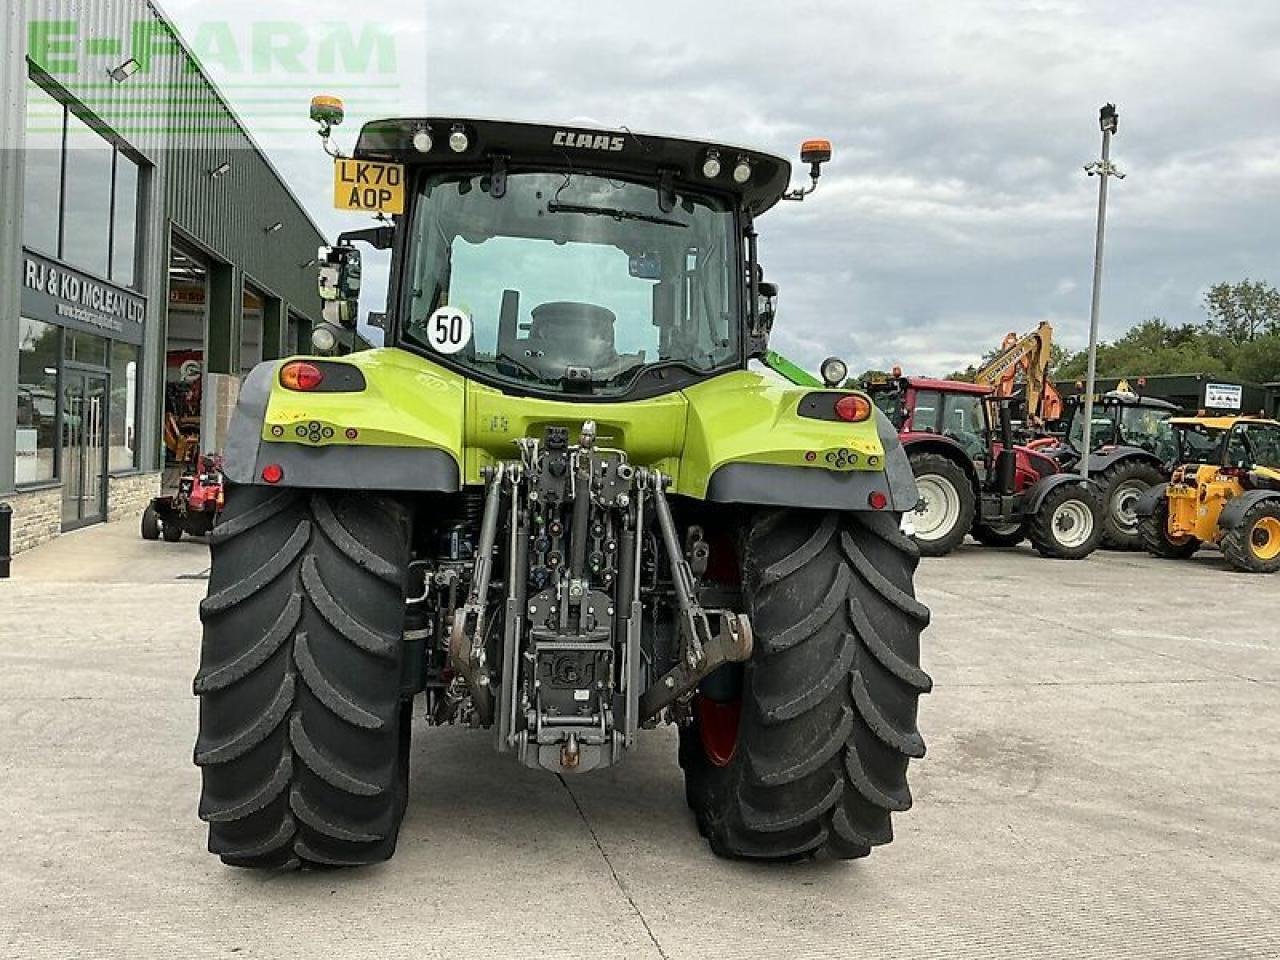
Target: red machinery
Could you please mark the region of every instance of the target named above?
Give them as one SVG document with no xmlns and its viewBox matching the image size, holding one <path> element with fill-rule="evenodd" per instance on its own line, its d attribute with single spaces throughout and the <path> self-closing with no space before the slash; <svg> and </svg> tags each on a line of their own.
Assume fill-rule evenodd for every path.
<svg viewBox="0 0 1280 960">
<path fill-rule="evenodd" d="M 866 385 L 878 408 L 890 419 L 905 445 L 921 496 L 912 518 L 915 537 L 924 556 L 940 556 L 952 551 L 970 532 L 984 545 L 1011 546 L 1028 537 L 1038 552 L 1052 558 L 1081 559 L 1095 550 L 1102 532 L 1102 499 L 1095 483 L 1064 470 L 1051 458 L 1014 442 L 1009 398 L 997 396 L 990 387 L 965 382 L 899 377 Z"/>
</svg>

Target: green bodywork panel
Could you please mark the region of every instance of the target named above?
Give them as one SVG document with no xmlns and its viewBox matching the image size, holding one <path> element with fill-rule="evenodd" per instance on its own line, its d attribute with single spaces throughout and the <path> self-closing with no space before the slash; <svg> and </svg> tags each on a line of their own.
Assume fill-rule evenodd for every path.
<svg viewBox="0 0 1280 960">
<path fill-rule="evenodd" d="M 801 367 L 775 351 L 769 350 L 762 359 L 765 365 L 796 385 L 815 387 L 824 387 L 822 381 L 810 374 Z"/>
<path fill-rule="evenodd" d="M 294 392 L 281 387 L 274 375 L 261 436 L 264 444 L 334 445 L 439 449 L 457 461 L 465 484 L 481 484 L 483 468 L 499 460 L 517 458 L 516 438 L 542 436 L 546 425 L 568 426 L 572 432 L 586 419 L 597 422 L 597 444 L 625 450 L 632 463 L 657 469 L 673 478 L 672 492 L 703 498 L 715 469 L 729 463 L 752 463 L 837 471 L 883 471 L 885 453 L 873 418 L 859 424 L 800 417 L 799 402 L 814 389 L 783 382 L 771 374 L 736 370 L 669 394 L 634 401 L 562 400 L 513 396 L 466 378 L 413 353 L 393 348 L 380 348 L 326 361 L 348 363 L 362 370 L 368 387 L 360 392 Z"/>
</svg>

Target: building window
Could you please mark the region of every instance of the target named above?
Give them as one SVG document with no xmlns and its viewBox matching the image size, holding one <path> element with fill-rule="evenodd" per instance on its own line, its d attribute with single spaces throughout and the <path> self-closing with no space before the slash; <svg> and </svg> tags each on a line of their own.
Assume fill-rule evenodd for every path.
<svg viewBox="0 0 1280 960">
<path fill-rule="evenodd" d="M 111 145 L 72 112 L 67 116 L 67 130 L 63 195 L 61 260 L 101 277 L 107 277 L 110 268 L 111 205 L 114 157 L 114 151 Z"/>
<path fill-rule="evenodd" d="M 35 83 L 27 83 L 26 146 L 24 162 L 23 244 L 31 249 L 56 257 L 59 253 L 59 212 L 61 205 L 62 163 L 65 128 L 65 107 Z"/>
<path fill-rule="evenodd" d="M 19 357 L 18 367 L 17 416 L 15 482 L 20 485 L 48 482 L 56 478 L 58 372 L 60 352 L 60 328 L 20 317 L 18 339 Z"/>
<path fill-rule="evenodd" d="M 114 472 L 130 470 L 137 466 L 137 413 L 136 408 L 139 378 L 139 347 L 121 342 L 114 342 L 111 347 L 111 394 L 109 422 L 109 471 Z"/>
<path fill-rule="evenodd" d="M 107 367 L 108 349 L 109 341 L 101 337 L 68 329 L 65 336 L 65 360 L 76 363 L 101 368 Z"/>
<path fill-rule="evenodd" d="M 112 218 L 112 233 L 110 279 L 123 286 L 134 288 L 137 284 L 136 272 L 139 205 L 140 172 L 138 165 L 123 153 L 115 151 L 115 179 Z"/>
<path fill-rule="evenodd" d="M 243 289 L 241 337 L 240 344 L 240 374 L 247 375 L 263 358 L 263 343 L 265 296 L 258 290 L 246 284 Z"/>
<path fill-rule="evenodd" d="M 305 320 L 297 314 L 291 312 L 288 317 L 288 327 L 285 345 L 285 356 L 297 355 L 306 351 L 310 346 L 308 342 L 309 332 L 304 332 L 308 326 Z"/>
<path fill-rule="evenodd" d="M 138 234 L 139 211 L 142 205 L 142 172 L 139 164 L 105 133 L 86 122 L 74 108 L 69 108 L 41 85 L 29 81 L 27 88 L 27 147 L 24 153 L 24 195 L 23 244 L 94 275 L 130 287 L 137 288 Z"/>
</svg>

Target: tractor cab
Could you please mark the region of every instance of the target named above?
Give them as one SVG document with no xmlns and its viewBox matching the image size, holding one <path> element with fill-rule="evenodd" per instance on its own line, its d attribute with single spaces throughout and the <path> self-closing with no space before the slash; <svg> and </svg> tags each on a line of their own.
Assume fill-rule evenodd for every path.
<svg viewBox="0 0 1280 960">
<path fill-rule="evenodd" d="M 1176 444 L 1168 421 L 1179 413 L 1177 405 L 1152 397 L 1143 397 L 1126 390 L 1114 390 L 1096 398 L 1093 407 L 1090 441 L 1091 452 L 1098 453 L 1121 447 L 1134 447 L 1148 452 L 1165 464 L 1172 464 L 1177 458 Z M 1064 444 L 1054 449 L 1051 455 L 1069 469 L 1076 467 L 1083 452 L 1084 417 L 1085 406 L 1082 398 L 1074 397 L 1069 400 Z"/>
<path fill-rule="evenodd" d="M 800 199 L 811 189 L 787 191 L 792 165 L 782 157 L 725 144 L 608 130 L 445 117 L 380 120 L 364 127 L 352 160 L 339 160 L 337 195 L 353 206 L 382 200 L 360 184 L 386 181 L 392 228 L 345 235 L 393 247 L 393 289 L 388 304 L 387 343 L 424 357 L 470 379 L 516 394 L 633 399 L 670 392 L 745 365 L 765 353 L 772 314 L 761 305 L 769 298 L 756 258 L 754 219 L 785 198 Z M 831 148 L 825 141 L 808 141 L 801 152 L 815 182 Z M 340 242 L 342 260 L 351 261 L 354 252 Z"/>
</svg>

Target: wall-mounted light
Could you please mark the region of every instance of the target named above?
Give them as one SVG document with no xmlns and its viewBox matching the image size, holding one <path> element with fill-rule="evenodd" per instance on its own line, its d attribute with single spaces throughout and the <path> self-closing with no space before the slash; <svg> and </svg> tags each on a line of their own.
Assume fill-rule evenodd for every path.
<svg viewBox="0 0 1280 960">
<path fill-rule="evenodd" d="M 123 83 L 136 74 L 141 68 L 141 64 L 134 58 L 130 58 L 114 68 L 107 71 L 108 76 L 117 83 Z"/>
<path fill-rule="evenodd" d="M 265 232 L 268 234 L 272 234 L 278 232 L 283 229 L 283 222 L 277 222 L 266 228 Z"/>
<path fill-rule="evenodd" d="M 233 165 L 229 162 L 224 162 L 209 172 L 210 179 L 217 180 L 231 171 Z"/>
</svg>

